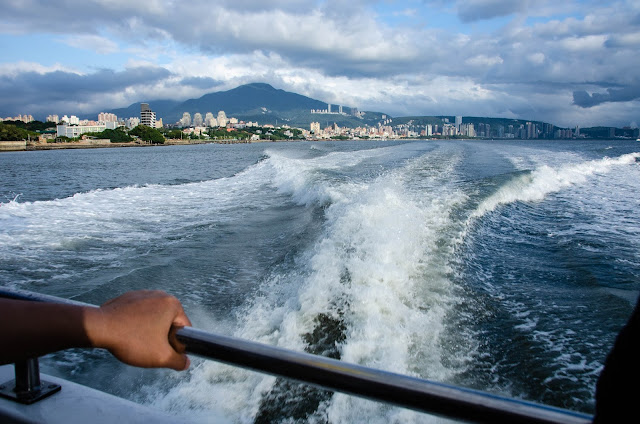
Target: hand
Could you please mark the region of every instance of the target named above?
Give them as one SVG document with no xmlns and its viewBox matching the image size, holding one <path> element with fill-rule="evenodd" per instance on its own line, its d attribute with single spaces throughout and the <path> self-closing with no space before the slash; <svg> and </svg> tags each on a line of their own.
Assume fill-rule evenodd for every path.
<svg viewBox="0 0 640 424">
<path fill-rule="evenodd" d="M 85 317 L 85 329 L 93 347 L 106 348 L 119 360 L 130 365 L 147 368 L 154 367 L 165 367 L 180 371 L 189 368 L 190 361 L 184 353 L 184 346 L 175 340 L 170 344 L 169 334 L 172 327 L 192 326 L 178 299 L 161 291 L 133 291 L 109 301 L 98 308 L 92 308 Z"/>
</svg>

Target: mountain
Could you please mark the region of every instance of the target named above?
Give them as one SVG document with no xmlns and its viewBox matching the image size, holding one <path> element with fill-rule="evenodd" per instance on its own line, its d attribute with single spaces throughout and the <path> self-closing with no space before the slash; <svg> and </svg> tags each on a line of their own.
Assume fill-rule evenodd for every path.
<svg viewBox="0 0 640 424">
<path fill-rule="evenodd" d="M 362 119 L 351 114 L 356 111 L 349 107 L 343 107 L 344 114 L 311 114 L 312 109 L 323 110 L 328 108 L 327 103 L 294 93 L 275 88 L 268 84 L 262 83 L 253 83 L 240 86 L 230 90 L 210 93 L 196 99 L 190 99 L 183 102 L 168 100 L 160 100 L 147 102 L 158 118 L 162 118 L 165 124 L 173 124 L 180 120 L 184 112 L 189 112 L 193 119 L 194 113 L 200 113 L 204 118 L 206 113 L 210 112 L 217 116 L 218 111 L 224 111 L 228 117 L 233 117 L 245 121 L 257 121 L 260 125 L 269 124 L 287 124 L 291 126 L 308 127 L 311 122 L 318 121 L 323 126 L 335 123 L 341 126 L 353 127 L 366 124 L 375 125 L 381 118 L 383 114 L 375 112 L 365 112 Z M 140 103 L 134 103 L 128 107 L 109 111 L 120 117 L 125 118 L 140 115 Z M 332 105 L 332 111 L 338 111 L 338 105 Z"/>
</svg>

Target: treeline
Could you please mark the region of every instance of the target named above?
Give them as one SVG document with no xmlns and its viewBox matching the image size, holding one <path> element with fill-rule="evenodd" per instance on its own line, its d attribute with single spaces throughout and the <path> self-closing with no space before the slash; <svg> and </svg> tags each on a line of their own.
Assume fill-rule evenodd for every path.
<svg viewBox="0 0 640 424">
<path fill-rule="evenodd" d="M 33 132 L 40 132 L 55 131 L 56 124 L 52 122 L 45 122 L 37 121 L 25 122 L 18 120 L 7 120 L 1 123 L 7 125 L 12 125 L 18 128 Z"/>
<path fill-rule="evenodd" d="M 93 133 L 86 133 L 85 135 L 98 138 L 109 139 L 111 143 L 128 143 L 134 141 L 136 137 L 140 140 L 154 144 L 164 144 L 165 138 L 163 134 L 159 130 L 143 125 L 139 125 L 127 132 L 124 127 L 119 127 L 115 129 L 107 129 L 101 132 Z"/>
<path fill-rule="evenodd" d="M 37 138 L 37 134 L 11 124 L 0 123 L 0 140 L 5 141 L 18 141 L 27 140 L 31 137 L 33 138 Z"/>
</svg>

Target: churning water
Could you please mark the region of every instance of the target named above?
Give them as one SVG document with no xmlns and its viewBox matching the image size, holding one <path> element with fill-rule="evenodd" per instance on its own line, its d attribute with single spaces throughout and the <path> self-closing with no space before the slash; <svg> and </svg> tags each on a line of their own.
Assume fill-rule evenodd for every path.
<svg viewBox="0 0 640 424">
<path fill-rule="evenodd" d="M 6 153 L 0 156 L 0 285 L 99 303 L 130 289 L 163 289 L 182 299 L 195 327 L 368 366 L 592 413 L 595 383 L 616 334 L 629 316 L 640 289 L 640 145 L 630 141 L 528 142 L 457 141 L 280 143 Z M 188 373 L 134 369 L 120 364 L 103 351 L 72 350 L 48 356 L 43 362 L 44 371 L 159 408 L 193 422 L 321 422 L 339 423 L 438 422 L 435 417 L 306 386 L 197 358 Z"/>
</svg>

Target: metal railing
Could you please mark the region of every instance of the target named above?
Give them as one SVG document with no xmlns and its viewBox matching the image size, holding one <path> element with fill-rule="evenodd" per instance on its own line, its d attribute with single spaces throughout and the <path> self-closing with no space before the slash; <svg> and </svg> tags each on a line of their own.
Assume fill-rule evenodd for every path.
<svg viewBox="0 0 640 424">
<path fill-rule="evenodd" d="M 476 423 L 569 424 L 586 424 L 592 422 L 592 416 L 568 410 L 500 396 L 478 391 L 374 369 L 329 358 L 290 350 L 231 337 L 206 332 L 190 327 L 184 327 L 172 331 L 178 340 L 185 345 L 187 353 L 249 369 L 295 380 L 328 389 L 366 398 L 452 419 Z M 28 292 L 0 288 L 0 297 L 24 300 L 66 303 L 88 306 L 79 302 Z M 16 384 L 18 384 L 18 374 L 16 370 Z"/>
</svg>

